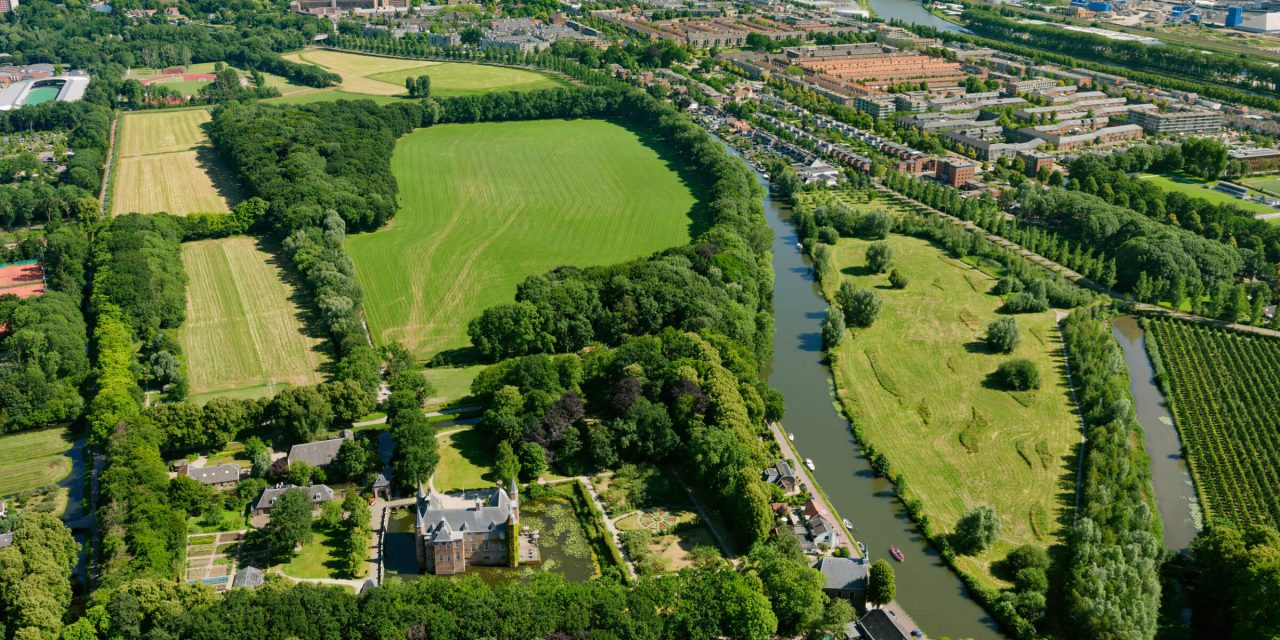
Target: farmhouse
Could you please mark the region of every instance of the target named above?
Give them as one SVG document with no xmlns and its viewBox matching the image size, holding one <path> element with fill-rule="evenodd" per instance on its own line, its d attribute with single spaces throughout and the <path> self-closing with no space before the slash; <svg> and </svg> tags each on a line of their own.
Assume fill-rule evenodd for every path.
<svg viewBox="0 0 1280 640">
<path fill-rule="evenodd" d="M 185 475 L 202 484 L 210 485 L 218 489 L 224 489 L 232 487 L 239 481 L 241 473 L 241 467 L 234 462 L 210 467 L 197 467 L 185 466 L 179 471 L 178 475 Z"/>
<path fill-rule="evenodd" d="M 350 429 L 342 430 L 339 438 L 294 445 L 290 449 L 287 460 L 290 465 L 296 462 L 304 462 L 314 467 L 321 467 L 330 464 L 337 455 L 343 442 L 354 439 L 354 433 Z"/>
<path fill-rule="evenodd" d="M 254 506 L 254 515 L 265 515 L 270 513 L 274 508 L 279 497 L 288 491 L 300 488 L 294 485 L 279 484 L 274 487 L 265 489 Z M 324 503 L 334 499 L 334 491 L 329 487 L 322 484 L 301 488 L 307 493 L 314 507 L 318 507 Z"/>
<path fill-rule="evenodd" d="M 789 493 L 797 490 L 797 477 L 787 461 L 783 460 L 777 462 L 764 470 L 763 478 L 766 482 L 780 486 L 785 492 Z"/>
<path fill-rule="evenodd" d="M 414 532 L 415 546 L 419 567 L 430 573 L 440 575 L 464 573 L 469 565 L 503 566 L 510 564 L 513 547 L 508 537 L 519 535 L 519 496 L 515 483 L 511 482 L 506 490 L 500 487 L 489 491 L 469 492 L 459 495 L 446 495 L 419 487 Z"/>
<path fill-rule="evenodd" d="M 865 599 L 868 582 L 868 569 L 865 557 L 859 558 L 824 557 L 813 566 L 823 575 L 824 581 L 823 591 L 830 597 L 845 599 L 860 608 L 865 607 Z"/>
</svg>

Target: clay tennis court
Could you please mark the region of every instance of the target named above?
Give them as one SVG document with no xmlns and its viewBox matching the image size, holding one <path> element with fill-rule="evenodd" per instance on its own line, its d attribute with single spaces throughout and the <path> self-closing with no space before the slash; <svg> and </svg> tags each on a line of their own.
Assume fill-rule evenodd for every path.
<svg viewBox="0 0 1280 640">
<path fill-rule="evenodd" d="M 45 293 L 44 276 L 42 264 L 38 262 L 27 262 L 0 267 L 0 295 L 12 294 L 24 299 Z"/>
</svg>

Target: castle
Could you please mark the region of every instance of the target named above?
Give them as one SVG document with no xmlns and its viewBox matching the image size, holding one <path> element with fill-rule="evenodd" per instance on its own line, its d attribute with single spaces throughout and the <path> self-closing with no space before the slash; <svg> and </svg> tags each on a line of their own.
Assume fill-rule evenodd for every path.
<svg viewBox="0 0 1280 640">
<path fill-rule="evenodd" d="M 515 482 L 510 482 L 507 489 L 499 487 L 492 490 L 466 492 L 460 495 L 446 495 L 419 487 L 414 531 L 415 547 L 419 566 L 427 572 L 439 575 L 464 573 L 469 565 L 514 566 L 513 556 L 518 554 L 518 547 L 512 538 L 519 535 L 519 496 Z"/>
</svg>

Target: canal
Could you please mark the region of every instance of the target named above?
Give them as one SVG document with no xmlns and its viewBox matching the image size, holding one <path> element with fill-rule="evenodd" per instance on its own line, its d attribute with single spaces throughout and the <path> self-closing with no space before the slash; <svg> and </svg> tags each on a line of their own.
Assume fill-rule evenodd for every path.
<svg viewBox="0 0 1280 640">
<path fill-rule="evenodd" d="M 1114 318 L 1112 332 L 1123 348 L 1130 379 L 1130 389 L 1138 421 L 1143 428 L 1145 449 L 1151 461 L 1151 470 L 1158 508 L 1163 524 L 1163 544 L 1174 552 L 1187 549 L 1202 525 L 1201 513 L 1189 468 L 1184 459 L 1179 435 L 1175 427 L 1175 422 L 1162 393 L 1155 382 L 1155 374 L 1146 350 L 1145 333 L 1137 319 L 1130 315 Z"/>
<path fill-rule="evenodd" d="M 942 19 L 926 10 L 919 0 L 870 0 L 870 6 L 877 17 L 887 22 L 893 19 L 897 19 L 907 23 L 921 25 L 947 31 L 965 31 L 962 27 Z"/>
<path fill-rule="evenodd" d="M 967 595 L 961 581 L 944 564 L 910 522 L 889 481 L 875 477 L 832 398 L 829 371 L 823 362 L 819 329 L 827 306 L 813 282 L 808 261 L 797 249 L 795 232 L 785 218 L 790 214 L 784 206 L 766 196 L 765 205 L 768 222 L 775 235 L 773 247 L 775 327 L 775 356 L 767 372 L 769 384 L 784 394 L 786 402 L 785 430 L 794 434 L 797 451 L 815 461 L 815 475 L 838 512 L 854 524 L 853 535 L 865 544 L 872 559 L 887 558 L 889 545 L 897 545 L 906 555 L 904 563 L 893 562 L 897 580 L 897 600 L 923 631 L 933 637 L 945 636 L 980 639 L 1001 637 L 992 618 Z"/>
</svg>

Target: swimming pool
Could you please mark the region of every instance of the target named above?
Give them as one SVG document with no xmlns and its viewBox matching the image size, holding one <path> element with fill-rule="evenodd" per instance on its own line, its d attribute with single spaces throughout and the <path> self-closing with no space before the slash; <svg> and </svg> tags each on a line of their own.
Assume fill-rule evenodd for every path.
<svg viewBox="0 0 1280 640">
<path fill-rule="evenodd" d="M 23 105 L 32 105 L 44 103 L 54 100 L 62 88 L 60 84 L 56 86 L 50 86 L 34 87 L 29 90 L 22 102 Z"/>
</svg>

